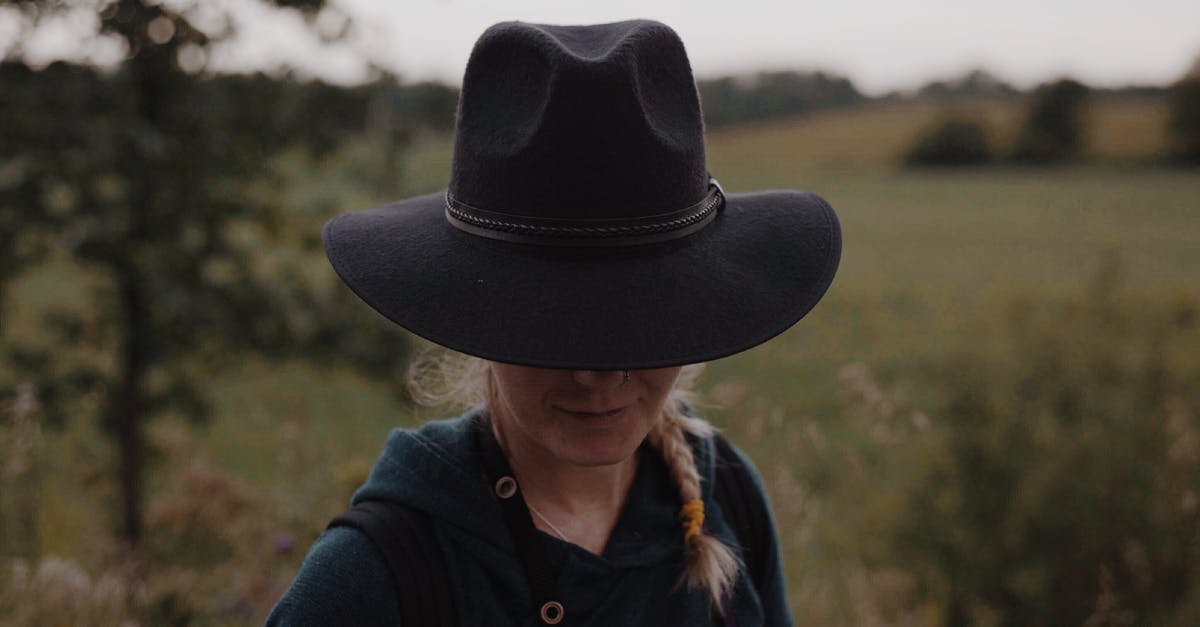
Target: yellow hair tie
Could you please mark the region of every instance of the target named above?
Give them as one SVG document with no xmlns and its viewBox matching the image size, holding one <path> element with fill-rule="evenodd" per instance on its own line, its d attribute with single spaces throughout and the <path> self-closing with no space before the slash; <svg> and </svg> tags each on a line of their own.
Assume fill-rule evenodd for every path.
<svg viewBox="0 0 1200 627">
<path fill-rule="evenodd" d="M 701 528 L 704 521 L 704 502 L 700 499 L 693 499 L 683 505 L 680 511 L 680 516 L 683 520 L 683 527 L 685 531 L 684 538 L 685 543 L 701 533 Z"/>
</svg>

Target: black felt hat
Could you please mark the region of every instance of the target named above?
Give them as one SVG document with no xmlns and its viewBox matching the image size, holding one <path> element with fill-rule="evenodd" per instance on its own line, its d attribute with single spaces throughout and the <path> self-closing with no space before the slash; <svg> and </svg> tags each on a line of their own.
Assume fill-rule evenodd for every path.
<svg viewBox="0 0 1200 627">
<path fill-rule="evenodd" d="M 805 315 L 828 289 L 840 260 L 841 232 L 833 209 L 817 195 L 792 189 L 725 195 L 707 171 L 700 102 L 682 42 L 669 27 L 653 21 L 631 21 L 593 26 L 552 26 L 504 22 L 488 29 L 477 42 L 468 63 L 460 96 L 451 179 L 446 191 L 334 217 L 324 228 L 324 242 L 333 267 L 356 294 L 386 317 L 424 338 L 458 351 L 496 361 L 553 368 L 613 370 L 672 366 L 709 360 L 745 350 L 778 335 Z"/>
</svg>

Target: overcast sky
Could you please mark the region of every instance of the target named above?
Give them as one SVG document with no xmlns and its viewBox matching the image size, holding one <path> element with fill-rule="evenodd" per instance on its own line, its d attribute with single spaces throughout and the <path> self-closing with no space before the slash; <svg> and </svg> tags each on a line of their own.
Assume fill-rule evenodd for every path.
<svg viewBox="0 0 1200 627">
<path fill-rule="evenodd" d="M 213 55 L 212 63 L 228 68 L 257 68 L 289 63 L 316 75 L 347 83 L 365 75 L 364 57 L 411 80 L 432 79 L 458 83 L 474 40 L 491 23 L 513 19 L 549 23 L 593 23 L 640 17 L 662 20 L 680 32 L 699 78 L 762 69 L 822 69 L 849 76 L 860 89 L 872 94 L 911 88 L 931 79 L 952 77 L 981 66 L 1023 87 L 1068 74 L 1094 85 L 1166 83 L 1178 78 L 1200 53 L 1200 0 L 943 0 L 806 2 L 802 0 L 689 0 L 328 0 L 354 18 L 359 35 L 351 46 L 322 52 L 297 20 L 279 20 L 246 0 L 205 0 L 210 5 L 234 6 L 241 33 L 236 43 Z M 49 35 L 41 45 L 47 55 L 70 56 L 73 49 Z M 0 46 L 6 35 L 0 24 Z M 168 5 L 186 0 L 163 0 Z"/>
</svg>

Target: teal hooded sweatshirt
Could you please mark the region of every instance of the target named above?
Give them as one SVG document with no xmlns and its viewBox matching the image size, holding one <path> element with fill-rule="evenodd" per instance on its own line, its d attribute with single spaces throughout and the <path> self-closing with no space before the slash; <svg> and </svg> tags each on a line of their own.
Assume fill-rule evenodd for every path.
<svg viewBox="0 0 1200 627">
<path fill-rule="evenodd" d="M 497 627 L 541 625 L 536 607 L 498 502 L 482 480 L 472 434 L 479 409 L 460 417 L 428 423 L 416 430 L 395 429 L 367 481 L 353 496 L 352 503 L 367 499 L 399 501 L 429 513 L 439 545 L 445 555 L 460 625 Z M 563 625 L 578 627 L 723 625 L 703 592 L 678 586 L 683 567 L 682 532 L 678 517 L 681 501 L 660 455 L 646 444 L 628 500 L 601 556 L 547 534 L 541 534 L 551 566 L 557 574 L 556 592 L 567 613 Z M 401 625 L 398 604 L 386 560 L 366 536 L 353 528 L 337 527 L 322 534 L 311 548 L 294 582 L 267 619 L 267 626 L 351 625 L 364 627 Z M 772 526 L 771 554 L 763 556 L 768 572 L 761 587 L 752 585 L 743 568 L 733 592 L 733 625 L 744 627 L 792 625 L 784 590 L 777 537 Z M 706 530 L 736 548 L 737 542 L 712 494 L 715 449 L 711 438 L 691 440 L 702 479 Z M 758 498 L 766 499 L 760 478 L 755 474 Z"/>
</svg>

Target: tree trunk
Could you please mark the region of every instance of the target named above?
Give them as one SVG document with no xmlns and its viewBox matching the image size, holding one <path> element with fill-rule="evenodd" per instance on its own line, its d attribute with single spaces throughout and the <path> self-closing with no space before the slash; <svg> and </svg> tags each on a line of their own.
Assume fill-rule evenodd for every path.
<svg viewBox="0 0 1200 627">
<path fill-rule="evenodd" d="M 132 548 L 139 545 L 143 536 L 142 508 L 143 497 L 142 474 L 145 444 L 142 426 L 144 410 L 143 385 L 147 365 L 146 318 L 146 305 L 140 279 L 131 267 L 122 271 L 118 279 L 120 288 L 120 302 L 125 325 L 124 351 L 119 395 L 115 405 L 116 415 L 114 416 L 119 452 L 119 476 L 122 504 L 121 535 Z"/>
<path fill-rule="evenodd" d="M 119 477 L 122 505 L 121 535 L 131 549 L 139 546 L 143 537 L 143 475 L 145 456 L 144 422 L 146 410 L 145 377 L 153 357 L 150 306 L 153 295 L 147 292 L 143 255 L 153 238 L 159 165 L 164 156 L 158 153 L 157 136 L 160 132 L 164 99 L 171 70 L 170 61 L 161 47 L 149 45 L 139 29 L 138 50 L 131 62 L 133 86 L 137 95 L 137 113 L 141 121 L 140 138 L 130 145 L 132 174 L 129 178 L 134 184 L 125 245 L 114 266 L 119 294 L 119 306 L 124 328 L 122 371 L 113 419 L 119 451 Z"/>
</svg>

